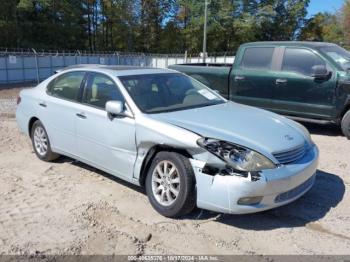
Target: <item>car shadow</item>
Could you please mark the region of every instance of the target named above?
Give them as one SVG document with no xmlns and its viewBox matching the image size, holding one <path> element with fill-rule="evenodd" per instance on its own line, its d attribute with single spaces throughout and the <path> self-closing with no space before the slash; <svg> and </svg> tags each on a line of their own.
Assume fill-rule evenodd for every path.
<svg viewBox="0 0 350 262">
<path fill-rule="evenodd" d="M 319 135 L 332 136 L 343 136 L 340 126 L 338 126 L 334 124 L 323 124 L 307 123 L 303 123 L 299 122 L 306 127 L 311 134 Z"/>
<path fill-rule="evenodd" d="M 342 179 L 336 175 L 318 170 L 315 183 L 311 190 L 302 197 L 295 201 L 287 205 L 271 210 L 253 214 L 239 215 L 221 214 L 219 215 L 213 212 L 201 210 L 197 210 L 186 217 L 188 219 L 197 219 L 199 224 L 201 220 L 213 220 L 220 223 L 248 230 L 271 230 L 279 228 L 285 228 L 304 227 L 309 223 L 318 221 L 326 215 L 332 208 L 336 207 L 343 198 L 345 191 L 345 186 Z"/>
<path fill-rule="evenodd" d="M 80 168 L 93 172 L 106 178 L 107 179 L 111 180 L 136 191 L 140 193 L 146 194 L 145 189 L 142 187 L 138 186 L 107 173 L 103 171 L 88 165 L 84 163 L 65 156 L 62 156 L 56 160 L 55 159 L 55 163 L 68 163 Z"/>
</svg>

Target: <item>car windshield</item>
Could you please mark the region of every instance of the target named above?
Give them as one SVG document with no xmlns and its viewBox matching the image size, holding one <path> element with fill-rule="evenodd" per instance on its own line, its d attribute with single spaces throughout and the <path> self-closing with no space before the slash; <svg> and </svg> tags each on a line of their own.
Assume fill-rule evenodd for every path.
<svg viewBox="0 0 350 262">
<path fill-rule="evenodd" d="M 322 52 L 323 52 L 333 59 L 337 64 L 341 66 L 343 70 L 349 70 L 350 68 L 350 52 L 338 46 L 325 46 L 327 47 L 322 47 L 320 48 Z"/>
<path fill-rule="evenodd" d="M 213 91 L 196 80 L 187 76 L 175 73 L 166 74 L 148 74 L 144 75 L 122 76 L 119 78 L 140 110 L 145 113 L 157 113 L 174 111 L 209 106 L 227 102 Z"/>
</svg>

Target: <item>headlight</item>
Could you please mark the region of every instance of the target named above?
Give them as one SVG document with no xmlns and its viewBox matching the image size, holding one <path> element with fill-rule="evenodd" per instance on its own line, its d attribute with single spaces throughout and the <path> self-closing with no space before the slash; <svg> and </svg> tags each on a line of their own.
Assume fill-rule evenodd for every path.
<svg viewBox="0 0 350 262">
<path fill-rule="evenodd" d="M 197 142 L 198 145 L 207 150 L 211 153 L 215 155 L 224 161 L 230 166 L 236 170 L 248 172 L 259 171 L 266 169 L 272 169 L 277 167 L 271 160 L 257 152 L 244 147 L 233 144 L 227 142 L 214 139 L 206 138 L 200 138 Z"/>
</svg>

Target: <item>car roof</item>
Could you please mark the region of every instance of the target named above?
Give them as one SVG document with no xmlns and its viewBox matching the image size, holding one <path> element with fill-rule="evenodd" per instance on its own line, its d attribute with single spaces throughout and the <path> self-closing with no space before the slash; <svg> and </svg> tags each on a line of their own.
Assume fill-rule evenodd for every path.
<svg viewBox="0 0 350 262">
<path fill-rule="evenodd" d="M 57 71 L 55 72 L 62 72 L 68 70 L 72 70 L 74 71 L 83 69 L 87 71 L 91 71 L 104 72 L 109 71 L 107 72 L 113 74 L 116 76 L 143 75 L 141 74 L 154 74 L 171 73 L 175 73 L 175 71 L 174 70 L 158 68 L 147 67 L 135 66 L 124 66 L 112 65 L 90 64 L 78 64 L 76 65 L 72 65 Z"/>
<path fill-rule="evenodd" d="M 316 48 L 328 46 L 337 46 L 336 44 L 332 43 L 322 42 L 302 41 L 263 41 L 261 42 L 254 42 L 243 44 L 242 47 L 257 46 L 286 46 L 301 47 L 305 47 Z"/>
</svg>

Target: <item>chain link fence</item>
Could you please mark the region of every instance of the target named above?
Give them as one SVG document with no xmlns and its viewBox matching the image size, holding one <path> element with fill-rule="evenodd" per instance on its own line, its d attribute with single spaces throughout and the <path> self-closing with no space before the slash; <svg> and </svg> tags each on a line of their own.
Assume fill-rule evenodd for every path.
<svg viewBox="0 0 350 262">
<path fill-rule="evenodd" d="M 37 51 L 33 49 L 18 50 L 0 49 L 0 89 L 12 84 L 37 83 L 54 74 L 56 70 L 69 66 L 77 64 L 94 64 L 117 65 L 129 65 L 145 67 L 152 67 L 165 68 L 173 64 L 192 63 L 201 63 L 203 58 L 198 54 L 194 55 L 182 54 L 152 54 L 136 53 L 106 52 L 92 53 L 77 51 L 60 52 L 56 51 Z M 234 58 L 233 53 L 217 53 L 215 54 L 209 54 L 206 60 L 207 63 L 224 63 L 226 64 L 233 63 Z"/>
</svg>

